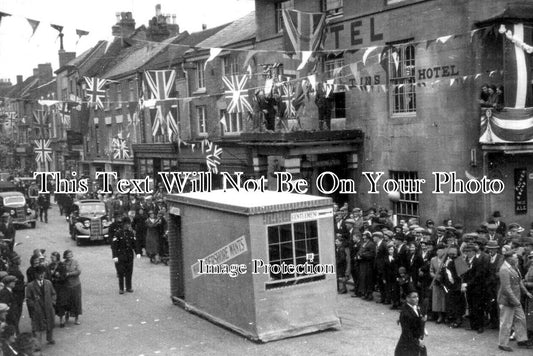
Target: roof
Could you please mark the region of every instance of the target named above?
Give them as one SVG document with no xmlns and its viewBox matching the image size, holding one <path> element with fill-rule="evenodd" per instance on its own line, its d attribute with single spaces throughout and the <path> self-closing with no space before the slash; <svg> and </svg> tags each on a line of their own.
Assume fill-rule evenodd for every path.
<svg viewBox="0 0 533 356">
<path fill-rule="evenodd" d="M 60 72 L 69 68 L 76 68 L 81 69 L 86 62 L 92 57 L 96 55 L 102 55 L 105 50 L 107 43 L 107 41 L 102 40 L 97 42 L 97 43 L 94 47 L 90 48 L 81 54 L 65 64 L 64 66 L 60 68 L 55 72 L 56 74 Z"/>
<path fill-rule="evenodd" d="M 256 35 L 256 26 L 255 11 L 253 11 L 243 17 L 234 21 L 226 27 L 205 40 L 199 43 L 197 47 L 205 48 L 220 47 L 224 47 L 244 41 L 254 39 Z"/>
<path fill-rule="evenodd" d="M 332 207 L 332 198 L 315 196 L 304 194 L 285 193 L 272 191 L 259 192 L 261 191 L 247 192 L 243 190 L 227 189 L 229 190 L 215 190 L 208 192 L 199 192 L 179 194 L 170 194 L 165 198 L 172 203 L 181 203 L 185 205 L 190 205 L 242 214 L 251 215 L 300 209 L 306 209 L 320 207 Z"/>
<path fill-rule="evenodd" d="M 509 22 L 530 22 L 533 17 L 533 4 L 529 3 L 517 3 L 515 4 L 508 4 L 504 10 L 498 14 L 488 19 L 476 23 L 476 25 L 480 27 L 491 23 L 504 21 Z"/>
<path fill-rule="evenodd" d="M 192 47 L 203 41 L 229 25 L 231 23 L 227 23 L 219 26 L 201 31 L 190 33 L 186 31 L 175 37 L 171 44 L 164 49 L 143 66 L 147 69 L 157 69 L 163 67 L 167 67 L 175 61 L 180 61 L 187 51 Z"/>
</svg>

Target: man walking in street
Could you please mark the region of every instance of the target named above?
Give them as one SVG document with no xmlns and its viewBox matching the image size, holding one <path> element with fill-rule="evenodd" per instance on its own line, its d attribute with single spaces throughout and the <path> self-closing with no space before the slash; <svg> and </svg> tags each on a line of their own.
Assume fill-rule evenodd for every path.
<svg viewBox="0 0 533 356">
<path fill-rule="evenodd" d="M 56 301 L 56 293 L 50 281 L 44 278 L 46 271 L 46 267 L 42 266 L 37 266 L 35 273 L 36 279 L 29 283 L 26 288 L 26 300 L 29 310 L 31 311 L 32 329 L 39 334 L 39 341 L 42 346 L 42 332 L 46 331 L 46 339 L 49 344 L 55 344 L 53 337 L 53 330 L 55 322 L 54 306 Z"/>
<path fill-rule="evenodd" d="M 508 346 L 511 327 L 515 332 L 515 336 L 519 347 L 531 348 L 532 344 L 528 340 L 526 324 L 526 317 L 520 301 L 521 299 L 521 291 L 525 293 L 530 300 L 533 297 L 527 290 L 523 284 L 521 276 L 518 270 L 518 259 L 516 251 L 512 250 L 508 250 L 504 252 L 505 260 L 499 272 L 500 286 L 497 299 L 500 310 L 500 323 L 499 342 L 498 349 L 505 351 L 514 351 Z"/>
<path fill-rule="evenodd" d="M 141 250 L 140 246 L 137 242 L 135 235 L 131 227 L 131 221 L 129 217 L 124 217 L 122 221 L 122 225 L 115 233 L 111 243 L 112 255 L 116 268 L 119 281 L 119 294 L 124 294 L 124 281 L 125 283 L 126 291 L 131 293 L 133 292 L 132 285 L 132 278 L 134 255 L 134 251 L 139 260 L 141 256 Z"/>
</svg>

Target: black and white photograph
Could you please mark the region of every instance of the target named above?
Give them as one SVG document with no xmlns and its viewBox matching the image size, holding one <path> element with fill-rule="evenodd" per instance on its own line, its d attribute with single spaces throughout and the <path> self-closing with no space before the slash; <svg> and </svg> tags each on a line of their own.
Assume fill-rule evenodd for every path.
<svg viewBox="0 0 533 356">
<path fill-rule="evenodd" d="M 533 344 L 533 0 L 70 0 L 5 0 L 0 3 L 0 355 L 106 355 L 129 356 L 168 355 L 334 355 L 395 356 L 532 355 Z"/>
</svg>

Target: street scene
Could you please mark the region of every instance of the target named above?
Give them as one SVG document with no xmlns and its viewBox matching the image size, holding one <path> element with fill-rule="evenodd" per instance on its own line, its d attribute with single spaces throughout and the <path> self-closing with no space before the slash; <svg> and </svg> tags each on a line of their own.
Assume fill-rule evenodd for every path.
<svg viewBox="0 0 533 356">
<path fill-rule="evenodd" d="M 530 354 L 533 347 L 533 171 L 533 4 L 517 0 L 289 0 L 103 1 L 20 0 L 0 3 L 0 355 L 241 355 L 470 355 Z"/>
</svg>

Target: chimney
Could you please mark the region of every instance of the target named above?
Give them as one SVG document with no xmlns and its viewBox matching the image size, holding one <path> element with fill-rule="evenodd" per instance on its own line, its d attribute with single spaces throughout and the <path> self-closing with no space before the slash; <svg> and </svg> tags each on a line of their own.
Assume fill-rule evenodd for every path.
<svg viewBox="0 0 533 356">
<path fill-rule="evenodd" d="M 37 68 L 33 68 L 33 75 L 34 77 L 38 77 L 39 73 L 39 69 Z"/>
<path fill-rule="evenodd" d="M 162 16 L 161 15 L 161 5 L 159 4 L 158 3 L 155 7 L 156 13 L 156 17 Z"/>
<path fill-rule="evenodd" d="M 64 66 L 76 57 L 76 52 L 67 52 L 63 50 L 58 52 L 59 56 L 59 66 L 60 68 Z"/>
<path fill-rule="evenodd" d="M 18 85 L 23 83 L 23 76 L 21 75 L 17 75 L 16 78 L 16 84 Z"/>
<path fill-rule="evenodd" d="M 122 12 L 116 14 L 117 18 L 117 22 L 112 28 L 112 35 L 116 37 L 120 37 L 125 38 L 129 37 L 135 30 L 135 21 L 132 16 L 132 12 Z"/>
<path fill-rule="evenodd" d="M 202 24 L 202 30 L 206 30 L 207 29 L 207 25 L 206 24 Z"/>
<path fill-rule="evenodd" d="M 53 72 L 52 68 L 51 63 L 45 63 L 43 64 L 38 64 L 38 73 L 39 81 L 41 85 L 46 83 L 52 79 L 53 77 Z"/>
</svg>

